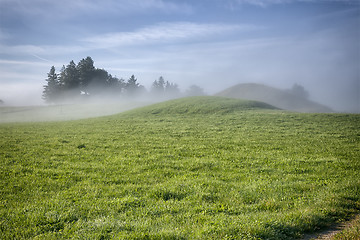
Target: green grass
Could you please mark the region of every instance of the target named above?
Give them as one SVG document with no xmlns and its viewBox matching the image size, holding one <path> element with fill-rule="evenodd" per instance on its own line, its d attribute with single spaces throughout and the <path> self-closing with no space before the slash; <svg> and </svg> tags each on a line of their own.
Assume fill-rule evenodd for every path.
<svg viewBox="0 0 360 240">
<path fill-rule="evenodd" d="M 345 228 L 345 229 L 334 235 L 331 239 L 334 240 L 359 240 L 360 236 L 360 216 L 358 216 L 350 222 Z"/>
<path fill-rule="evenodd" d="M 1 167 L 0 236 L 4 239 L 293 239 L 300 238 L 303 233 L 314 231 L 336 221 L 348 218 L 360 211 L 360 114 L 307 114 L 283 112 L 263 103 L 213 97 L 198 97 L 170 101 L 108 117 L 62 122 L 24 123 L 0 123 L 0 151 Z"/>
</svg>

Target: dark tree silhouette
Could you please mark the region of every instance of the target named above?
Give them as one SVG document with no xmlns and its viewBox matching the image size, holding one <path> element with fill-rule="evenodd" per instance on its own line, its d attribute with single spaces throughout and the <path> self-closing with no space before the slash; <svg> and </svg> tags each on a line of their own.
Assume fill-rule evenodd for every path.
<svg viewBox="0 0 360 240">
<path fill-rule="evenodd" d="M 44 85 L 43 95 L 42 96 L 45 101 L 49 103 L 55 103 L 58 99 L 60 91 L 59 80 L 58 82 L 58 77 L 55 71 L 55 67 L 53 66 L 52 66 L 48 74 L 48 78 L 46 79 L 47 85 Z"/>
<path fill-rule="evenodd" d="M 94 62 L 91 57 L 87 57 L 87 58 L 80 60 L 80 61 L 77 66 L 77 68 L 79 75 L 79 80 L 81 91 L 83 91 L 87 96 L 88 92 L 88 86 L 91 82 L 93 80 L 94 76 L 96 70 L 94 66 Z"/>
<path fill-rule="evenodd" d="M 60 75 L 59 81 L 61 86 L 62 86 L 62 90 L 70 90 L 74 92 L 80 93 L 80 86 L 79 73 L 73 60 L 67 65 L 68 66 L 62 68 Z"/>
<path fill-rule="evenodd" d="M 93 74 L 93 76 L 91 81 L 89 84 L 89 89 L 90 95 L 93 94 L 98 94 L 105 91 L 108 85 L 108 82 L 107 82 L 109 75 L 107 71 L 103 69 L 96 69 Z"/>
</svg>

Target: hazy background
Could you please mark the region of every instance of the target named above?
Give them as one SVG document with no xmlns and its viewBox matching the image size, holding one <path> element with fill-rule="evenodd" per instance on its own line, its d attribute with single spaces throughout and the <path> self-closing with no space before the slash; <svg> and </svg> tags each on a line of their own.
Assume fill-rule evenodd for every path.
<svg viewBox="0 0 360 240">
<path fill-rule="evenodd" d="M 281 88 L 290 88 L 295 83 L 301 84 L 309 91 L 311 99 L 329 106 L 338 111 L 360 112 L 360 0 L 354 0 L 162 0 L 64 0 L 60 1 L 44 0 L 0 0 L 0 97 L 5 103 L 21 105 L 43 104 L 41 96 L 46 77 L 53 64 L 58 71 L 72 60 L 76 62 L 90 55 L 98 68 L 103 68 L 119 78 L 128 79 L 133 73 L 137 78 L 139 83 L 149 89 L 152 83 L 161 76 L 166 80 L 178 84 L 183 91 L 194 83 L 201 86 L 208 94 L 212 94 L 238 83 L 255 82 Z"/>
</svg>

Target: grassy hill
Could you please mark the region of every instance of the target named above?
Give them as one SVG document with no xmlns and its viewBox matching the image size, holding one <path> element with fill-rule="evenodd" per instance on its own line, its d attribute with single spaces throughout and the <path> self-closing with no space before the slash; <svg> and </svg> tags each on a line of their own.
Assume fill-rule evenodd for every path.
<svg viewBox="0 0 360 240">
<path fill-rule="evenodd" d="M 277 109 L 277 108 L 268 104 L 262 102 L 249 100 L 243 100 L 230 98 L 220 97 L 214 97 L 190 97 L 163 102 L 145 107 L 139 108 L 133 111 L 138 113 L 142 115 L 155 114 L 161 115 L 166 114 L 186 115 L 188 116 L 194 114 L 224 114 L 237 112 L 246 110 L 257 109 Z"/>
<path fill-rule="evenodd" d="M 255 100 L 265 102 L 279 108 L 299 112 L 322 112 L 326 113 L 333 112 L 331 109 L 325 106 L 301 97 L 295 95 L 288 91 L 275 88 L 260 84 L 252 83 L 248 83 L 244 84 L 239 84 L 224 90 L 214 95 L 217 96 L 230 97 L 234 98 Z"/>
<path fill-rule="evenodd" d="M 266 104 L 256 102 L 216 97 L 198 97 L 174 100 L 137 109 L 111 116 L 73 121 L 30 123 L 0 123 L 0 186 L 0 236 L 4 239 L 297 239 L 307 232 L 312 232 L 336 221 L 346 219 L 360 210 L 360 168 L 360 114 L 313 114 L 295 113 L 277 110 Z"/>
</svg>

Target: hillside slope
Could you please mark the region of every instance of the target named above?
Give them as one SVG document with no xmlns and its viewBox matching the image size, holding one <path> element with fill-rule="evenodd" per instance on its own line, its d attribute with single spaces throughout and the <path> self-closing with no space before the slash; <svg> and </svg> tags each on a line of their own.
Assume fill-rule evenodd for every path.
<svg viewBox="0 0 360 240">
<path fill-rule="evenodd" d="M 221 97 L 213 96 L 199 96 L 195 97 L 189 97 L 172 100 L 167 101 L 143 107 L 132 110 L 127 114 L 139 114 L 143 115 L 152 114 L 152 115 L 159 114 L 169 114 L 173 115 L 182 114 L 221 114 L 230 113 L 238 111 L 248 110 L 253 109 L 277 109 L 277 108 L 269 104 L 257 101 L 236 99 L 232 98 Z"/>
<path fill-rule="evenodd" d="M 233 86 L 218 93 L 214 96 L 219 96 L 236 98 L 253 100 L 265 102 L 279 108 L 299 112 L 333 112 L 333 110 L 326 106 L 320 104 L 301 97 L 299 97 L 287 91 L 275 88 L 260 84 L 252 83 L 247 83 L 245 84 L 240 84 Z"/>
</svg>

